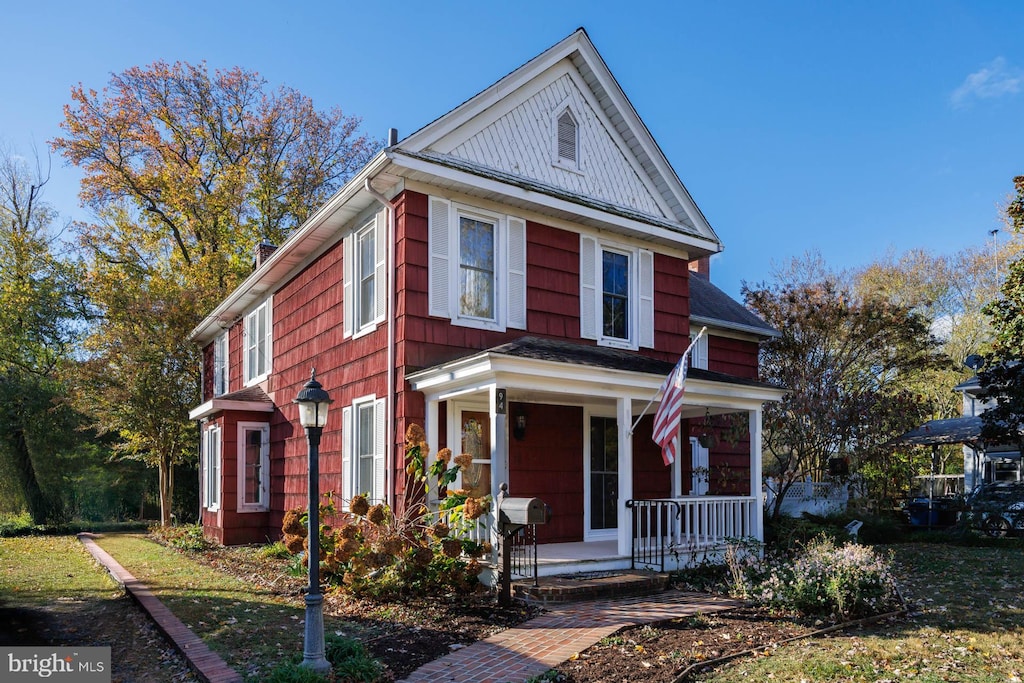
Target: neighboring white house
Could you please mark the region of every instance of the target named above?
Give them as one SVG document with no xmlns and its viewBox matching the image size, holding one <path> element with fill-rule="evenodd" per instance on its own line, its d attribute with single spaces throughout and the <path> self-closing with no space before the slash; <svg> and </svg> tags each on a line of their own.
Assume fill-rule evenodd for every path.
<svg viewBox="0 0 1024 683">
<path fill-rule="evenodd" d="M 930 446 L 934 449 L 942 445 L 961 444 L 964 458 L 964 490 L 970 492 L 982 484 L 999 481 L 1018 481 L 1023 479 L 1021 465 L 1021 450 L 1019 444 L 988 444 L 981 438 L 982 420 L 980 415 L 993 405 L 992 401 L 981 398 L 981 383 L 976 375 L 954 387 L 962 396 L 962 417 L 930 421 L 893 440 L 893 445 L 916 446 Z"/>
</svg>

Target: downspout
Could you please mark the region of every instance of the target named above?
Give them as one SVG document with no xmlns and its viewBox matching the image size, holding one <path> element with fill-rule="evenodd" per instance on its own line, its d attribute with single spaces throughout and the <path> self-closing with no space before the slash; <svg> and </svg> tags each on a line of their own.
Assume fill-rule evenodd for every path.
<svg viewBox="0 0 1024 683">
<path fill-rule="evenodd" d="M 387 474 L 386 481 L 386 497 L 388 505 L 395 511 L 395 481 L 389 481 L 395 477 L 395 403 L 396 397 L 395 386 L 395 337 L 393 316 L 395 291 L 394 262 L 394 245 L 396 205 L 372 187 L 370 177 L 364 180 L 364 189 L 372 196 L 385 206 L 387 213 L 387 244 L 386 267 L 388 286 L 386 310 L 387 328 L 386 355 L 386 379 L 387 387 L 386 394 L 387 404 L 386 427 L 387 441 L 386 445 L 385 464 Z M 388 132 L 388 147 L 397 144 L 397 129 L 391 128 Z"/>
</svg>

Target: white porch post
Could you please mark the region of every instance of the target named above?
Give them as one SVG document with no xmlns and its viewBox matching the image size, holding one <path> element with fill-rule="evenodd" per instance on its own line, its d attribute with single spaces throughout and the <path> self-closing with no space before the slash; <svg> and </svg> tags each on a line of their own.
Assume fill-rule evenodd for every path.
<svg viewBox="0 0 1024 683">
<path fill-rule="evenodd" d="M 754 537 L 759 541 L 764 542 L 763 519 L 762 474 L 762 410 L 760 407 L 749 412 L 750 456 L 751 460 L 750 471 L 750 480 L 751 494 L 754 498 L 755 503 L 751 512 L 750 528 Z"/>
<path fill-rule="evenodd" d="M 427 442 L 431 452 L 435 457 L 439 449 L 439 404 L 436 398 L 427 396 L 426 399 L 426 412 L 425 427 Z M 427 504 L 434 503 L 437 499 L 436 481 L 434 488 L 428 488 L 426 499 Z M 429 462 L 425 462 L 425 467 L 429 467 Z"/>
<path fill-rule="evenodd" d="M 498 388 L 495 384 L 488 387 L 489 411 L 492 417 L 490 438 L 491 448 L 491 488 L 492 494 L 496 499 L 501 483 L 508 483 L 509 472 L 507 415 L 508 409 L 507 398 L 505 398 L 499 412 L 498 398 Z"/>
<path fill-rule="evenodd" d="M 625 502 L 633 498 L 633 474 L 632 437 L 630 430 L 633 418 L 630 398 L 616 398 L 616 403 L 618 438 L 618 554 L 627 556 L 631 555 L 631 519 L 630 512 L 626 507 Z"/>
</svg>

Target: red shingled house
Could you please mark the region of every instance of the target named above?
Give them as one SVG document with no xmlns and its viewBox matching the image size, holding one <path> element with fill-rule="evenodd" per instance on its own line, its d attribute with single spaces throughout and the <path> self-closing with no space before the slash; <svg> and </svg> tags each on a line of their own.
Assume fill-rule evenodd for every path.
<svg viewBox="0 0 1024 683">
<path fill-rule="evenodd" d="M 507 482 L 510 495 L 542 498 L 554 514 L 538 531 L 543 572 L 629 566 L 635 515 L 645 508 L 673 521 L 672 546 L 712 549 L 729 537 L 762 537 L 760 424 L 762 403 L 780 398 L 781 391 L 758 381 L 758 343 L 775 332 L 708 281 L 708 259 L 723 247 L 583 30 L 579 30 L 453 110 L 401 141 L 395 139 L 276 249 L 261 244 L 252 275 L 190 333 L 204 353 L 203 403 L 191 412 L 202 432 L 202 522 L 208 535 L 230 545 L 277 538 L 284 510 L 306 506 L 307 444 L 292 401 L 315 365 L 318 378 L 334 400 L 320 448 L 321 491 L 334 490 L 345 501 L 358 491 L 394 505 L 404 484 L 403 435 L 412 421 L 424 425 L 433 453 L 443 446 L 474 455 L 474 466 L 456 486 L 494 495 Z M 701 326 L 709 330 L 696 347 L 686 385 L 681 458 L 667 467 L 651 438 L 653 406 L 633 433 L 629 429 Z M 697 437 L 726 413 L 735 438 L 704 449 Z"/>
</svg>

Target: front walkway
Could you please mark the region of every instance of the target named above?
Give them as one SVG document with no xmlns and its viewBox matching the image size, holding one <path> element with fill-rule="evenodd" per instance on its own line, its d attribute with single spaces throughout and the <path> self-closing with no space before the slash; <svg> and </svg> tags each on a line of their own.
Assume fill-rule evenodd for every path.
<svg viewBox="0 0 1024 683">
<path fill-rule="evenodd" d="M 624 627 L 735 608 L 739 602 L 701 594 L 670 590 L 655 595 L 590 601 L 560 606 L 538 617 L 463 648 L 423 666 L 404 679 L 404 683 L 522 683 L 551 669 Z"/>
</svg>

